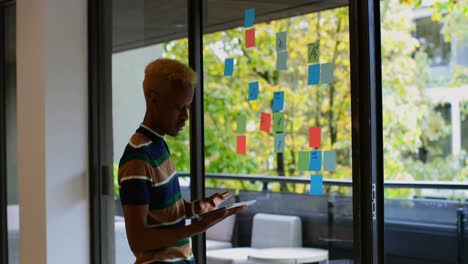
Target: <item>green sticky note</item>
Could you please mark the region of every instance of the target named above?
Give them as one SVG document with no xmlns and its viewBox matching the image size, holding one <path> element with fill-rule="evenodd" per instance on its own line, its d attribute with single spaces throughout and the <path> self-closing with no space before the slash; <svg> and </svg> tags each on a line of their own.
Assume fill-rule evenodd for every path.
<svg viewBox="0 0 468 264">
<path fill-rule="evenodd" d="M 239 134 L 245 134 L 246 132 L 246 116 L 244 115 L 239 115 L 237 118 L 237 131 L 235 131 Z"/>
<path fill-rule="evenodd" d="M 309 151 L 302 151 L 298 152 L 298 171 L 307 171 L 309 166 Z"/>
<path fill-rule="evenodd" d="M 284 112 L 274 112 L 273 115 L 273 122 L 274 122 L 273 126 L 274 132 L 283 132 L 284 130 Z"/>
<path fill-rule="evenodd" d="M 315 41 L 317 42 L 309 43 L 308 46 L 308 63 L 319 63 L 319 58 L 320 50 L 319 41 Z"/>
</svg>

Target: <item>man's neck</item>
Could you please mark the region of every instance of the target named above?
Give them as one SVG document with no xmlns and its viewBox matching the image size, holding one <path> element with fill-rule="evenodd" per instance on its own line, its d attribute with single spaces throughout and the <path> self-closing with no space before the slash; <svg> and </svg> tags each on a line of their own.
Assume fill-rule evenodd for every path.
<svg viewBox="0 0 468 264">
<path fill-rule="evenodd" d="M 158 136 L 163 137 L 164 135 L 158 127 L 154 122 L 150 122 L 149 120 L 150 120 L 146 114 L 145 117 L 142 123 L 141 124 L 152 131 L 153 132 L 157 134 Z"/>
</svg>

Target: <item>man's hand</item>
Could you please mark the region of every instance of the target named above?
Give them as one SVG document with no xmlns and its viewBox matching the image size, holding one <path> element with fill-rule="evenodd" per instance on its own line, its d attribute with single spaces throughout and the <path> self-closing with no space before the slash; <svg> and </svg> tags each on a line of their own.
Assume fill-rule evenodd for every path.
<svg viewBox="0 0 468 264">
<path fill-rule="evenodd" d="M 201 218 L 203 219 L 199 222 L 202 226 L 203 231 L 218 223 L 224 219 L 230 216 L 239 212 L 247 207 L 248 206 L 245 205 L 241 206 L 229 209 L 223 210 L 219 212 L 214 213 L 211 215 Z"/>
<path fill-rule="evenodd" d="M 216 193 L 207 198 L 204 199 L 200 201 L 195 205 L 197 215 L 198 214 L 200 214 L 208 212 L 215 209 L 223 202 L 233 195 L 232 194 L 232 193 L 227 191 L 227 192 L 220 193 Z"/>
</svg>

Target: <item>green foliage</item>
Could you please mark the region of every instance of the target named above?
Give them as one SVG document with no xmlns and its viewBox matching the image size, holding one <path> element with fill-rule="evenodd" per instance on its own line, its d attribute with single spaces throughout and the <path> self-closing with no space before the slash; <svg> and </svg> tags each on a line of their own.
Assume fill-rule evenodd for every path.
<svg viewBox="0 0 468 264">
<path fill-rule="evenodd" d="M 281 90 L 285 92 L 285 121 L 286 149 L 284 155 L 285 177 L 301 176 L 307 173 L 297 171 L 297 152 L 308 150 L 308 127 L 322 126 L 322 149 L 337 149 L 337 171 L 333 173 L 323 173 L 325 178 L 351 178 L 350 56 L 348 14 L 347 7 L 312 14 L 256 24 L 256 48 L 244 48 L 244 28 L 238 28 L 204 35 L 204 94 L 205 158 L 206 172 L 219 173 L 278 175 L 278 156 L 273 153 L 273 134 L 259 131 L 260 112 L 271 112 L 272 92 Z M 392 180 L 467 180 L 466 159 L 454 158 L 452 163 L 442 159 L 430 160 L 424 163 L 417 158 L 422 149 L 435 153 L 440 152 L 439 140 L 447 135 L 449 129 L 423 92 L 428 79 L 428 59 L 424 51 L 418 50 L 419 42 L 411 35 L 415 28 L 412 18 L 410 1 L 385 0 L 381 15 L 383 102 L 383 125 L 385 172 L 385 179 Z M 333 84 L 307 85 L 307 44 L 320 40 L 320 63 L 333 62 L 335 66 Z M 175 141 L 170 140 L 171 151 L 179 171 L 189 171 L 189 157 L 188 128 Z M 288 31 L 288 71 L 276 71 L 275 32 Z M 236 119 L 239 114 L 247 115 L 247 155 L 237 155 L 236 150 Z M 165 44 L 165 55 L 187 62 L 187 40 L 183 39 Z M 206 181 L 207 186 L 255 190 L 261 189 L 261 184 L 255 182 L 219 181 L 210 179 Z M 258 81 L 260 87 L 259 100 L 247 102 L 248 82 Z M 224 58 L 235 58 L 234 77 L 223 77 Z M 270 186 L 273 190 L 287 189 L 298 192 L 307 192 L 308 186 L 295 186 L 274 184 Z M 413 196 L 414 190 L 385 190 L 388 197 Z M 327 191 L 351 194 L 349 188 L 330 187 Z M 464 7 L 453 5 L 450 10 L 454 17 L 456 10 L 462 10 L 464 20 Z"/>
</svg>

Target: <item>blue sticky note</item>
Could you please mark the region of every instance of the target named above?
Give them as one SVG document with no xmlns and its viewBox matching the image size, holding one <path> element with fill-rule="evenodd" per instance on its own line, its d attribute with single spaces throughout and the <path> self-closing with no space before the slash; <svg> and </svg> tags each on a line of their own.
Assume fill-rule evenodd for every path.
<svg viewBox="0 0 468 264">
<path fill-rule="evenodd" d="M 320 75 L 320 83 L 331 83 L 333 80 L 333 70 L 334 68 L 333 63 L 323 63 L 325 64 L 321 64 Z"/>
<path fill-rule="evenodd" d="M 288 52 L 286 51 L 281 51 L 277 53 L 276 68 L 278 70 L 287 70 L 287 64 Z"/>
<path fill-rule="evenodd" d="M 248 99 L 249 101 L 256 100 L 257 100 L 259 91 L 259 87 L 258 82 L 253 82 L 249 83 L 249 94 Z"/>
<path fill-rule="evenodd" d="M 234 59 L 232 58 L 228 58 L 226 59 L 225 60 L 225 65 L 224 72 L 224 76 L 232 76 L 234 67 Z"/>
<path fill-rule="evenodd" d="M 253 8 L 245 10 L 244 23 L 244 28 L 251 27 L 254 25 L 255 17 L 255 8 Z"/>
<path fill-rule="evenodd" d="M 320 64 L 314 64 L 308 66 L 308 85 L 312 85 L 319 84 L 320 78 Z"/>
<path fill-rule="evenodd" d="M 323 166 L 325 171 L 335 171 L 336 169 L 336 151 L 334 150 L 330 151 L 324 151 L 324 164 Z"/>
<path fill-rule="evenodd" d="M 309 170 L 314 171 L 319 171 L 321 170 L 322 160 L 322 152 L 320 151 L 310 151 L 309 164 Z"/>
<path fill-rule="evenodd" d="M 287 32 L 285 31 L 281 32 L 276 33 L 276 50 L 277 52 L 281 51 L 285 51 L 287 48 Z"/>
<path fill-rule="evenodd" d="M 283 153 L 285 148 L 284 135 L 284 133 L 276 133 L 274 139 L 274 152 L 277 153 Z"/>
<path fill-rule="evenodd" d="M 323 191 L 323 179 L 322 175 L 311 175 L 310 186 L 310 194 L 313 195 L 322 195 Z"/>
<path fill-rule="evenodd" d="M 273 101 L 272 110 L 275 111 L 279 111 L 283 110 L 284 104 L 284 92 L 282 91 L 275 91 L 273 97 Z"/>
</svg>

